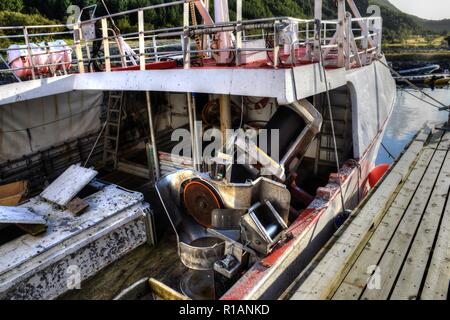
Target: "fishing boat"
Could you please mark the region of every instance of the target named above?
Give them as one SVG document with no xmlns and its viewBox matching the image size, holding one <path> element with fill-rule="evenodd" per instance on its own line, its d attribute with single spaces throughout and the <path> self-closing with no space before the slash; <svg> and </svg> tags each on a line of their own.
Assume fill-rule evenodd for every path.
<svg viewBox="0 0 450 320">
<path fill-rule="evenodd" d="M 199 299 L 278 299 L 384 173 L 375 164 L 382 137 L 394 106 L 396 86 L 381 50 L 382 22 L 380 16 L 362 17 L 353 0 L 338 0 L 335 18 L 326 20 L 322 16 L 322 0 L 315 0 L 315 15 L 310 19 L 283 17 L 247 19 L 242 14 L 242 0 L 236 1 L 236 21 L 231 21 L 228 1 L 181 0 L 98 17 L 93 14 L 70 25 L 7 27 L 7 33 L 25 38 L 25 45 L 3 48 L 1 52 L 13 52 L 7 68 L 0 71 L 15 78 L 16 82 L 0 86 L 0 168 L 2 183 L 26 179 L 32 198 L 4 213 L 14 226 L 14 212 L 21 211 L 28 222 L 48 226 L 38 235 L 22 233 L 2 241 L 0 248 L 0 297 L 7 299 L 52 299 L 68 293 L 85 280 L 100 274 L 109 266 L 147 243 L 153 247 L 147 262 L 153 266 L 146 276 L 161 284 L 154 292 L 163 297 Z M 181 26 L 157 28 L 145 23 L 146 14 L 162 14 L 168 8 L 184 11 Z M 137 31 L 122 35 L 113 21 L 123 18 L 137 22 Z M 141 280 L 124 295 L 138 297 L 133 288 L 148 288 Z M 43 36 L 47 42 L 33 46 Z M 72 37 L 73 41 L 63 41 L 62 37 Z"/>
</svg>

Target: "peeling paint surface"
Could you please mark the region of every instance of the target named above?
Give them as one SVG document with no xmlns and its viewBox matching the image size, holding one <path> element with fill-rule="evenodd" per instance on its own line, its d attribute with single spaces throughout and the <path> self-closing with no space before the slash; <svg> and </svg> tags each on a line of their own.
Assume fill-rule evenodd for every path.
<svg viewBox="0 0 450 320">
<path fill-rule="evenodd" d="M 99 173 L 92 169 L 82 167 L 80 164 L 71 166 L 53 182 L 41 193 L 41 197 L 49 201 L 57 204 L 61 206 L 66 206 L 73 198 L 80 191 Z"/>
<path fill-rule="evenodd" d="M 69 290 L 68 283 L 71 268 L 78 270 L 80 281 L 86 279 L 131 250 L 146 242 L 146 215 L 149 211 L 149 205 L 143 202 L 143 194 L 127 191 L 116 186 L 111 185 L 85 199 L 89 204 L 88 210 L 80 216 L 76 217 L 71 213 L 58 208 L 38 197 L 34 198 L 22 205 L 30 207 L 38 214 L 45 217 L 49 224 L 47 232 L 40 236 L 36 237 L 24 235 L 0 247 L 0 298 L 7 299 L 52 299 Z"/>
</svg>

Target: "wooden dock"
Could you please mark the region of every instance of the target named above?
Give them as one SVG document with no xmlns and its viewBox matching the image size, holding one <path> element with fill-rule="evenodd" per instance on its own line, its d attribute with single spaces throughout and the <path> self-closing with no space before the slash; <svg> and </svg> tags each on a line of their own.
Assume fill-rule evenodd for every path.
<svg viewBox="0 0 450 320">
<path fill-rule="evenodd" d="M 349 300 L 366 299 L 370 300 L 407 299 L 438 300 L 448 299 L 450 272 L 450 204 L 448 200 L 450 184 L 450 133 L 427 127 L 419 133 L 392 167 L 388 173 L 371 192 L 364 202 L 353 212 L 351 216 L 303 273 L 298 277 L 287 296 L 294 300 L 329 299 L 344 299 Z"/>
</svg>

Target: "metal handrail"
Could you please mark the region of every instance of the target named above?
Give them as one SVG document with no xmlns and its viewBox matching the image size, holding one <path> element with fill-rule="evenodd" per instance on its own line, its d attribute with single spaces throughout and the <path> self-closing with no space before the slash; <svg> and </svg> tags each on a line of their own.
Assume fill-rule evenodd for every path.
<svg viewBox="0 0 450 320">
<path fill-rule="evenodd" d="M 20 30 L 24 33 L 13 35 L 1 35 L 0 39 L 11 39 L 24 38 L 26 44 L 21 48 L 28 50 L 32 65 L 28 67 L 3 69 L 0 73 L 13 72 L 26 69 L 33 71 L 33 78 L 35 77 L 34 70 L 38 68 L 65 65 L 70 62 L 49 64 L 34 66 L 33 58 L 47 53 L 34 53 L 29 39 L 35 37 L 43 37 L 48 38 L 64 35 L 72 35 L 75 42 L 66 46 L 76 53 L 76 59 L 72 59 L 71 65 L 78 64 L 78 72 L 84 72 L 84 63 L 102 60 L 109 66 L 120 62 L 114 60 L 129 57 L 125 54 L 111 54 L 111 46 L 119 45 L 109 41 L 113 40 L 117 42 L 119 38 L 129 41 L 137 41 L 139 44 L 137 48 L 132 48 L 141 59 L 141 70 L 146 70 L 142 63 L 152 59 L 157 62 L 160 57 L 183 56 L 185 66 L 189 67 L 191 59 L 190 54 L 204 53 L 210 55 L 221 52 L 233 52 L 238 53 L 244 51 L 259 52 L 273 52 L 273 67 L 278 67 L 280 46 L 277 39 L 279 32 L 278 27 L 291 23 L 299 24 L 298 40 L 292 44 L 292 48 L 307 47 L 314 44 L 316 30 L 315 19 L 300 19 L 289 17 L 275 17 L 190 26 L 188 21 L 184 21 L 183 26 L 150 30 L 146 30 L 142 22 L 138 31 L 120 35 L 105 35 L 84 41 L 83 39 L 77 40 L 76 35 L 81 35 L 81 27 L 102 20 L 102 26 L 107 25 L 109 19 L 137 13 L 142 15 L 143 12 L 160 8 L 183 5 L 185 10 L 188 4 L 199 0 L 180 0 L 176 1 L 124 11 L 68 25 L 18 26 L 0 27 L 0 31 L 7 30 Z M 351 53 L 345 53 L 346 65 L 350 66 L 355 61 L 359 61 L 360 65 L 370 63 L 373 56 L 381 52 L 381 17 L 366 17 L 344 20 L 348 30 L 345 40 L 352 49 L 346 49 Z M 202 50 L 191 50 L 189 43 L 185 46 L 186 39 L 197 35 L 208 35 L 223 32 L 231 32 L 237 37 L 239 32 L 262 30 L 261 34 L 244 35 L 244 41 L 251 39 L 275 39 L 274 45 L 269 47 L 253 48 L 239 47 L 237 40 L 235 48 L 221 49 L 206 48 Z M 337 32 L 341 32 L 340 20 L 321 20 L 322 28 L 321 47 L 329 56 L 336 56 L 331 50 L 342 46 L 338 42 L 343 40 L 336 39 Z M 90 57 L 88 44 L 102 41 L 107 50 L 104 57 Z M 369 23 L 379 25 L 380 29 L 367 32 L 361 28 L 351 28 L 354 22 L 363 23 L 369 28 Z M 32 29 L 42 29 L 45 28 L 68 28 L 74 30 L 64 31 L 29 33 Z M 296 50 L 291 50 L 292 60 L 300 59 L 303 57 L 296 57 Z M 165 51 L 160 49 L 165 49 L 176 46 L 181 49 Z M 0 48 L 0 53 L 18 49 Z M 152 40 L 152 46 L 146 46 L 145 41 Z M 42 47 L 47 50 L 54 46 L 47 45 Z M 376 44 L 369 46 L 369 42 Z M 329 34 L 336 35 L 330 38 Z M 163 42 L 162 46 L 157 44 Z"/>
</svg>

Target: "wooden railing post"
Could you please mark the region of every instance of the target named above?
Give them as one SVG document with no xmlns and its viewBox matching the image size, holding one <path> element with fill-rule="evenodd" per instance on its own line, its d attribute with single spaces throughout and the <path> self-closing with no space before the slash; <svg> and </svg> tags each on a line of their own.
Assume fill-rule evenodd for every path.
<svg viewBox="0 0 450 320">
<path fill-rule="evenodd" d="M 338 56 L 338 64 L 337 62 L 338 67 L 344 67 L 345 65 L 345 34 L 346 30 L 345 17 L 345 0 L 338 0 L 338 17 L 337 34 Z"/>
<path fill-rule="evenodd" d="M 346 69 L 350 69 L 351 61 L 352 59 L 351 54 L 352 56 L 351 44 L 352 38 L 351 40 L 352 28 L 352 23 L 351 14 L 348 12 L 346 12 L 345 17 L 345 22 L 344 24 L 346 28 L 345 27 L 344 45 L 345 57 L 346 57 L 345 61 L 345 65 Z"/>
<path fill-rule="evenodd" d="M 145 67 L 146 62 L 145 53 L 145 37 L 144 30 L 145 32 L 144 19 L 144 14 L 143 10 L 139 10 L 138 13 L 138 22 L 139 42 L 139 48 L 140 66 L 140 70 L 142 71 L 146 70 L 146 65 Z"/>
<path fill-rule="evenodd" d="M 109 40 L 108 31 L 108 23 L 106 17 L 101 20 L 102 29 L 103 45 L 104 52 L 105 66 L 105 71 L 110 73 L 111 69 L 110 50 Z"/>
<path fill-rule="evenodd" d="M 368 59 L 369 37 L 369 19 L 366 19 L 364 22 L 366 28 L 363 28 L 362 32 L 363 37 L 364 37 L 362 41 L 362 47 L 364 51 L 364 56 L 362 60 L 363 64 L 367 64 L 368 63 Z"/>
<path fill-rule="evenodd" d="M 240 65 L 241 61 L 240 62 L 240 57 L 242 45 L 242 0 L 237 0 L 236 3 L 237 26 L 236 39 L 236 65 Z"/>
<path fill-rule="evenodd" d="M 190 7 L 189 2 L 185 2 L 183 6 L 183 28 L 184 32 L 183 37 L 183 63 L 184 69 L 189 69 L 190 67 L 190 61 L 191 57 L 190 52 L 190 47 L 189 26 L 189 13 Z"/>
<path fill-rule="evenodd" d="M 278 68 L 280 45 L 279 43 L 278 30 L 279 21 L 274 21 L 274 39 L 273 58 L 273 64 L 274 68 Z"/>
<path fill-rule="evenodd" d="M 75 48 L 76 59 L 77 57 L 78 70 L 81 74 L 85 72 L 83 59 L 83 55 L 81 45 L 82 35 L 81 31 L 80 26 L 79 24 L 74 24 L 73 28 L 74 32 Z"/>
</svg>

